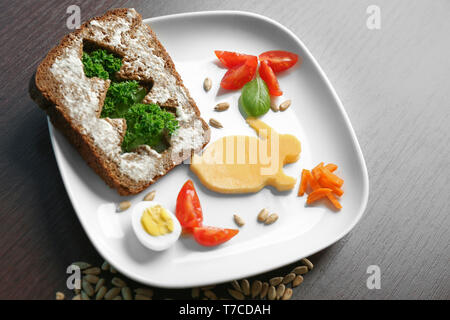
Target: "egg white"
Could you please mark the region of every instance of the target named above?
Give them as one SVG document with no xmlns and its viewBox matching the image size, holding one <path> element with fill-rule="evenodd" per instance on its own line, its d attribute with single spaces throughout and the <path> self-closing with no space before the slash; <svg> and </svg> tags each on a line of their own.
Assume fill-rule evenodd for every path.
<svg viewBox="0 0 450 320">
<path fill-rule="evenodd" d="M 178 220 L 174 214 L 169 210 L 161 204 L 155 201 L 143 201 L 138 203 L 133 206 L 132 219 L 132 227 L 137 237 L 142 244 L 143 245 L 148 248 L 155 251 L 160 251 L 165 250 L 174 244 L 179 237 L 181 233 L 181 226 Z M 156 206 L 159 205 L 166 209 L 173 222 L 173 232 L 158 236 L 153 236 L 147 233 L 144 228 L 141 222 L 141 219 L 145 209 Z"/>
</svg>

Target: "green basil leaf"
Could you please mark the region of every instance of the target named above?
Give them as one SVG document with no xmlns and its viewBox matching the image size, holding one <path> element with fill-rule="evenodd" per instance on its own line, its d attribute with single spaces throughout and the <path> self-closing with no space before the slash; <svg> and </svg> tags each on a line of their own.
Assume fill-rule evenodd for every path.
<svg viewBox="0 0 450 320">
<path fill-rule="evenodd" d="M 251 81 L 244 85 L 241 95 L 240 99 L 240 103 L 243 109 L 248 116 L 256 117 L 261 116 L 268 112 L 271 102 L 268 88 L 265 82 L 261 78 L 257 77 L 257 78 Z"/>
</svg>

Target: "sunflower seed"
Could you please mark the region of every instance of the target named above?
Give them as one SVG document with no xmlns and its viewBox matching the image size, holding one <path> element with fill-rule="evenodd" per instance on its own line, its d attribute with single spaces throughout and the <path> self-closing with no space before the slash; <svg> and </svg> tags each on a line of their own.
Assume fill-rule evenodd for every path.
<svg viewBox="0 0 450 320">
<path fill-rule="evenodd" d="M 284 102 L 280 104 L 279 109 L 280 111 L 284 111 L 290 107 L 291 105 L 291 100 L 288 100 L 284 101 Z"/>
<path fill-rule="evenodd" d="M 244 295 L 240 292 L 232 289 L 227 289 L 228 292 L 234 299 L 239 300 L 243 300 L 245 299 Z"/>
<path fill-rule="evenodd" d="M 85 269 L 83 272 L 83 274 L 88 275 L 99 275 L 101 273 L 101 269 L 97 267 L 91 267 L 93 268 Z"/>
<path fill-rule="evenodd" d="M 96 284 L 95 288 L 95 292 L 99 292 L 98 291 L 101 287 L 105 285 L 106 281 L 104 278 L 101 278 L 101 280 L 100 278 Z"/>
<path fill-rule="evenodd" d="M 269 288 L 269 283 L 267 282 L 263 282 L 262 285 L 261 293 L 260 294 L 260 298 L 263 299 L 265 298 L 268 292 Z"/>
<path fill-rule="evenodd" d="M 65 298 L 65 297 L 64 293 L 60 292 L 56 292 L 55 296 L 56 300 L 64 300 Z"/>
<path fill-rule="evenodd" d="M 87 269 L 87 268 L 91 267 L 91 264 L 90 264 L 86 262 L 81 262 L 81 261 L 79 262 L 74 262 L 70 265 L 74 265 L 76 266 L 81 270 Z"/>
<path fill-rule="evenodd" d="M 293 280 L 292 287 L 294 287 L 294 288 L 298 286 L 302 283 L 304 279 L 301 275 L 297 275 L 295 279 Z"/>
<path fill-rule="evenodd" d="M 254 281 L 253 281 L 251 289 L 251 294 L 252 298 L 254 298 L 259 295 L 262 289 L 262 282 L 258 280 Z"/>
<path fill-rule="evenodd" d="M 131 206 L 131 202 L 129 201 L 123 201 L 119 203 L 118 210 L 119 212 L 124 211 L 130 208 Z"/>
<path fill-rule="evenodd" d="M 217 120 L 213 118 L 210 118 L 209 123 L 211 126 L 218 129 L 223 128 L 222 124 Z"/>
<path fill-rule="evenodd" d="M 92 284 L 96 284 L 99 280 L 99 277 L 95 275 L 89 274 L 87 275 L 86 275 L 82 278 L 84 279 L 90 283 Z"/>
<path fill-rule="evenodd" d="M 83 279 L 82 284 L 83 291 L 90 297 L 94 295 L 94 289 L 90 283 Z"/>
<path fill-rule="evenodd" d="M 153 290 L 149 288 L 139 288 L 134 290 L 135 294 L 144 295 L 150 298 L 152 298 L 154 294 Z"/>
<path fill-rule="evenodd" d="M 126 283 L 121 279 L 117 277 L 114 277 L 111 281 L 111 283 L 115 286 L 120 288 L 125 287 L 126 287 Z"/>
<path fill-rule="evenodd" d="M 284 284 L 280 284 L 277 288 L 276 293 L 276 299 L 279 300 L 283 295 L 286 289 L 286 288 Z"/>
<path fill-rule="evenodd" d="M 241 282 L 241 286 L 243 294 L 246 296 L 250 295 L 250 285 L 248 280 L 247 279 L 243 279 Z"/>
<path fill-rule="evenodd" d="M 231 284 L 236 291 L 241 292 L 242 292 L 241 286 L 240 286 L 238 281 L 237 280 L 233 280 L 231 283 Z"/>
<path fill-rule="evenodd" d="M 81 294 L 78 294 L 76 295 L 71 299 L 74 300 L 81 300 Z"/>
<path fill-rule="evenodd" d="M 287 288 L 284 293 L 282 297 L 281 296 L 281 300 L 287 300 L 291 299 L 293 292 L 294 291 L 290 288 Z"/>
<path fill-rule="evenodd" d="M 272 213 L 264 222 L 265 225 L 269 225 L 272 224 L 278 220 L 278 215 L 276 213 Z"/>
<path fill-rule="evenodd" d="M 86 292 L 82 291 L 81 292 L 81 300 L 90 300 L 90 298 L 87 294 Z"/>
<path fill-rule="evenodd" d="M 102 286 L 98 291 L 95 298 L 96 300 L 100 300 L 104 298 L 106 293 L 107 293 L 107 289 L 106 286 Z"/>
<path fill-rule="evenodd" d="M 135 296 L 135 300 L 151 300 L 151 298 L 144 295 L 136 294 Z"/>
<path fill-rule="evenodd" d="M 122 300 L 122 297 L 118 295 L 118 296 L 115 297 L 111 300 Z"/>
<path fill-rule="evenodd" d="M 123 287 L 121 290 L 122 295 L 124 300 L 132 300 L 132 296 L 131 289 L 128 287 Z"/>
<path fill-rule="evenodd" d="M 269 211 L 265 208 L 263 208 L 259 213 L 257 217 L 257 220 L 260 222 L 264 222 L 267 218 L 269 214 Z"/>
<path fill-rule="evenodd" d="M 275 286 L 279 285 L 283 280 L 283 277 L 282 277 L 278 276 L 280 277 L 275 277 L 270 279 L 269 281 L 270 285 Z"/>
<path fill-rule="evenodd" d="M 235 223 L 240 227 L 244 226 L 245 224 L 244 220 L 239 216 L 236 214 L 234 214 L 234 217 L 233 215 Z"/>
<path fill-rule="evenodd" d="M 216 287 L 214 286 L 216 285 L 211 285 L 207 286 L 203 286 L 199 288 L 203 291 L 210 290 Z"/>
<path fill-rule="evenodd" d="M 110 272 L 114 274 L 118 273 L 117 272 L 117 271 L 111 264 L 110 267 Z"/>
<path fill-rule="evenodd" d="M 228 109 L 230 106 L 231 105 L 227 102 L 223 102 L 218 104 L 214 107 L 215 112 L 216 111 L 220 111 L 219 112 L 228 110 Z"/>
<path fill-rule="evenodd" d="M 205 290 L 207 291 L 204 291 L 204 295 L 208 298 L 212 300 L 217 300 L 217 296 L 216 295 L 213 291 L 209 290 Z"/>
<path fill-rule="evenodd" d="M 301 262 L 307 266 L 309 270 L 312 270 L 314 266 L 312 262 L 308 259 L 307 258 L 303 258 L 302 260 L 301 258 Z"/>
<path fill-rule="evenodd" d="M 287 274 L 283 279 L 282 283 L 285 284 L 287 284 L 291 282 L 295 279 L 296 275 L 297 274 L 290 272 L 292 273 Z"/>
<path fill-rule="evenodd" d="M 104 297 L 105 300 L 111 300 L 115 298 L 120 292 L 121 289 L 118 287 L 114 287 L 107 291 Z"/>
<path fill-rule="evenodd" d="M 278 112 L 279 110 L 279 108 L 275 102 L 271 102 L 270 108 L 271 108 L 273 112 Z"/>
<path fill-rule="evenodd" d="M 274 286 L 270 286 L 268 290 L 268 300 L 275 300 L 276 296 L 276 290 Z"/>
<path fill-rule="evenodd" d="M 143 200 L 146 201 L 153 201 L 155 197 L 156 193 L 156 191 L 152 190 L 154 191 L 149 192 L 144 198 Z"/>
<path fill-rule="evenodd" d="M 206 92 L 208 92 L 212 87 L 212 81 L 211 79 L 207 77 L 207 79 L 206 77 L 203 83 L 203 87 Z"/>
<path fill-rule="evenodd" d="M 195 299 L 199 298 L 199 293 L 200 295 L 199 288 L 197 287 L 193 288 L 192 289 L 191 295 L 193 299 Z"/>
<path fill-rule="evenodd" d="M 110 268 L 110 264 L 106 261 L 104 261 L 101 267 L 102 270 L 105 271 L 109 270 Z"/>
<path fill-rule="evenodd" d="M 308 272 L 308 267 L 306 266 L 299 266 L 295 268 L 291 271 L 294 273 L 298 275 L 300 275 L 304 274 Z"/>
</svg>

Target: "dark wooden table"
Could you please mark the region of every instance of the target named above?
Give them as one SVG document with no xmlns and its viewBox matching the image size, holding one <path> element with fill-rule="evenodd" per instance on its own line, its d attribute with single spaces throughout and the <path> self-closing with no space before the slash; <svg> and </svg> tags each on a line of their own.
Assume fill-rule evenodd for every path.
<svg viewBox="0 0 450 320">
<path fill-rule="evenodd" d="M 366 27 L 366 10 L 372 1 L 341 0 L 337 1 L 279 1 L 277 5 L 268 0 L 248 1 L 232 0 L 163 1 L 37 1 L 26 0 L 0 3 L 1 76 L 0 81 L 0 151 L 0 299 L 54 299 L 54 292 L 65 288 L 67 266 L 73 261 L 84 260 L 98 265 L 102 262 L 80 225 L 65 191 L 50 144 L 46 117 L 29 97 L 27 87 L 38 63 L 68 30 L 66 26 L 66 8 L 72 4 L 80 5 L 82 21 L 113 7 L 134 7 L 145 17 L 201 10 L 227 9 L 252 11 L 274 18 L 294 31 L 306 44 L 318 60 L 334 85 L 344 104 L 356 131 L 367 162 L 371 184 L 369 204 L 363 219 L 349 235 L 334 245 L 312 257 L 316 267 L 293 293 L 295 299 L 432 299 L 450 299 L 449 247 L 450 239 L 449 199 L 450 153 L 448 76 L 450 72 L 450 45 L 448 38 L 450 5 L 448 1 L 377 1 L 382 13 L 382 29 L 374 31 Z M 381 290 L 369 290 L 366 286 L 368 265 L 378 265 L 381 271 Z M 159 290 L 158 297 L 189 297 L 189 290 Z M 263 279 L 288 271 L 292 265 L 257 277 Z"/>
</svg>

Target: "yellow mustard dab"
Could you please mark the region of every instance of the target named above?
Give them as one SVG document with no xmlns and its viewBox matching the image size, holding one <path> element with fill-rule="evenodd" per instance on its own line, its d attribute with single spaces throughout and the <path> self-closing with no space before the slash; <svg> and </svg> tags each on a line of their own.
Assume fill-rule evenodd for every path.
<svg viewBox="0 0 450 320">
<path fill-rule="evenodd" d="M 228 136 L 217 140 L 213 143 L 200 155 L 194 155 L 191 162 L 191 169 L 208 189 L 221 193 L 250 193 L 258 191 L 267 185 L 274 186 L 279 192 L 293 189 L 297 179 L 286 175 L 283 171 L 283 165 L 299 160 L 301 145 L 298 139 L 292 135 L 286 134 L 279 134 L 264 122 L 254 118 L 247 118 L 247 122 L 258 134 L 259 138 L 247 136 Z"/>
<path fill-rule="evenodd" d="M 141 219 L 142 226 L 147 233 L 153 236 L 158 236 L 173 232 L 174 227 L 173 222 L 167 211 L 160 205 L 157 205 L 152 207 L 145 209 Z"/>
</svg>

